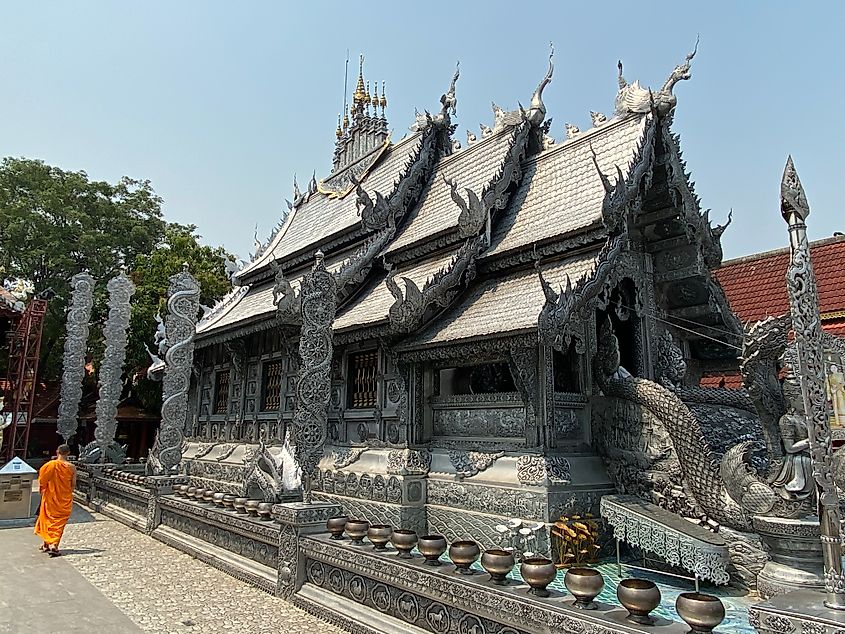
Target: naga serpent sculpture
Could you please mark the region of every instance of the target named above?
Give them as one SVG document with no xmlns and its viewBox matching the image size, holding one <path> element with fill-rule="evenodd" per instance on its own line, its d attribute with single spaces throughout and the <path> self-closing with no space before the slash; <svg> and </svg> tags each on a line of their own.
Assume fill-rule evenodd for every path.
<svg viewBox="0 0 845 634">
<path fill-rule="evenodd" d="M 165 320 L 166 337 L 165 368 L 163 380 L 163 402 L 161 410 L 162 422 L 150 455 L 147 472 L 159 475 L 168 475 L 174 472 L 182 457 L 182 449 L 188 404 L 188 392 L 192 370 L 197 315 L 199 311 L 199 283 L 185 268 L 171 277 L 167 303 L 168 313 Z"/>
<path fill-rule="evenodd" d="M 604 395 L 642 405 L 665 426 L 680 464 L 683 481 L 702 511 L 710 518 L 727 527 L 750 532 L 752 515 L 768 515 L 780 517 L 796 517 L 808 514 L 812 509 L 812 497 L 797 498 L 785 496 L 769 483 L 775 477 L 759 475 L 748 458 L 754 441 L 742 440 L 728 448 L 720 460 L 698 418 L 683 399 L 684 390 L 628 374 L 620 365 L 618 342 L 609 319 L 601 325 L 597 353 L 594 359 L 594 375 Z M 758 387 L 768 385 L 769 389 L 749 390 L 756 409 L 761 410 L 764 399 L 770 406 L 761 417 L 777 420 L 777 399 L 769 392 L 777 383 L 765 379 L 766 372 L 774 367 L 770 359 L 782 357 L 787 350 L 788 318 L 770 318 L 747 329 L 743 369 L 746 387 L 755 380 Z M 783 449 L 778 455 L 767 451 L 764 471 L 769 474 L 777 474 Z M 718 399 L 712 404 L 719 404 L 723 390 L 694 389 L 695 400 L 705 401 L 708 390 Z M 763 433 L 769 444 L 781 445 L 781 440 L 767 438 L 773 431 L 771 427 Z M 743 403 L 741 399 L 731 405 L 736 407 Z"/>
</svg>

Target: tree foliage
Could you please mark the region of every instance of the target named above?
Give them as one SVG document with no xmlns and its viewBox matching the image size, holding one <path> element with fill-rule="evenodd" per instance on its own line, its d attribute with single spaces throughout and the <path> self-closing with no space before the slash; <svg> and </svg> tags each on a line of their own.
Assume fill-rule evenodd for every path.
<svg viewBox="0 0 845 634">
<path fill-rule="evenodd" d="M 131 334 L 126 357 L 138 373 L 150 364 L 145 344 L 155 353 L 152 342 L 156 327 L 156 315 L 166 315 L 166 296 L 170 277 L 180 271 L 185 264 L 199 283 L 201 290 L 200 303 L 209 306 L 213 304 L 230 290 L 231 286 L 225 270 L 225 259 L 234 259 L 221 247 L 202 246 L 197 242 L 196 227 L 171 224 L 166 228 L 164 239 L 160 245 L 148 255 L 142 255 L 137 258 L 130 275 L 136 285 L 131 321 Z M 155 408 L 160 397 L 160 386 L 152 384 L 140 375 L 136 380 L 136 393 L 148 408 Z"/>
<path fill-rule="evenodd" d="M 224 270 L 225 251 L 199 245 L 194 227 L 166 223 L 162 215 L 162 200 L 154 191 L 149 181 L 125 177 L 115 184 L 91 180 L 84 171 L 72 172 L 50 166 L 39 160 L 7 158 L 0 163 L 0 265 L 6 276 L 27 278 L 33 281 L 37 293 L 49 288 L 55 292 L 44 325 L 41 376 L 52 380 L 60 376 L 66 309 L 70 296 L 70 277 L 85 269 L 96 279 L 90 346 L 95 361 L 102 357 L 101 327 L 107 314 L 107 280 L 125 269 L 138 287 L 133 303 L 133 310 L 127 355 L 127 369 L 131 377 L 149 362 L 143 343 L 151 342 L 155 327 L 154 315 L 162 308 L 169 277 L 186 262 L 203 287 L 203 300 L 212 303 L 229 289 L 229 283 Z"/>
</svg>

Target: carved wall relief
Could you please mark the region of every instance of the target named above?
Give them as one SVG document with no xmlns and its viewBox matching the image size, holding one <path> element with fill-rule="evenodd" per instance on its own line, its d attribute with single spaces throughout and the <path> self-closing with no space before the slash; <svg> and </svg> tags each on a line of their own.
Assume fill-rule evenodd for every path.
<svg viewBox="0 0 845 634">
<path fill-rule="evenodd" d="M 509 393 L 468 395 L 460 395 L 440 397 L 432 397 L 431 402 L 433 435 L 439 437 L 525 438 L 526 408 L 518 392 Z"/>
</svg>

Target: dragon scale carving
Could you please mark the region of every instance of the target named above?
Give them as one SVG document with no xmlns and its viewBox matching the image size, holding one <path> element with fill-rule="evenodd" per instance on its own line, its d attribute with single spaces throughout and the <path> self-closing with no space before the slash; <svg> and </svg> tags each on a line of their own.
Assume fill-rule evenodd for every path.
<svg viewBox="0 0 845 634">
<path fill-rule="evenodd" d="M 780 435 L 779 420 L 786 411 L 782 389 L 778 377 L 778 362 L 787 347 L 787 339 L 791 324 L 791 316 L 787 314 L 780 317 L 769 317 L 748 327 L 744 341 L 740 368 L 743 379 L 743 386 L 748 392 L 759 415 L 770 461 L 770 470 L 783 456 L 783 448 Z"/>
<path fill-rule="evenodd" d="M 752 440 L 742 440 L 728 449 L 720 460 L 711 447 L 698 419 L 675 391 L 650 380 L 632 376 L 619 367 L 618 345 L 609 320 L 605 320 L 601 328 L 598 353 L 594 362 L 596 380 L 605 395 L 617 397 L 644 406 L 663 423 L 671 439 L 686 484 L 698 505 L 712 519 L 738 530 L 751 530 L 750 518 L 753 514 L 783 517 L 795 517 L 805 514 L 809 508 L 805 499 L 785 499 L 769 484 L 760 479 L 748 461 Z M 778 356 L 783 351 L 776 342 L 786 340 L 776 331 L 760 349 L 768 348 L 770 356 Z"/>
<path fill-rule="evenodd" d="M 64 348 L 63 371 L 57 420 L 57 430 L 66 442 L 75 434 L 78 426 L 78 413 L 85 370 L 85 359 L 93 297 L 94 278 L 89 273 L 81 273 L 73 276 L 71 283 L 73 290 L 67 318 L 67 332 Z"/>
<path fill-rule="evenodd" d="M 117 423 L 116 419 L 117 409 L 123 387 L 122 375 L 128 339 L 127 332 L 131 315 L 130 300 L 135 291 L 134 283 L 122 272 L 110 280 L 107 285 L 109 293 L 109 314 L 104 330 L 106 348 L 99 373 L 99 397 L 96 404 L 96 419 L 95 440 L 84 448 L 80 455 L 83 460 L 92 452 L 99 449 L 101 462 L 105 461 L 108 449 L 113 445 Z"/>
<path fill-rule="evenodd" d="M 185 268 L 180 272 L 170 277 L 167 305 L 168 312 L 165 321 L 167 348 L 165 354 L 165 367 L 163 381 L 163 400 L 161 412 L 161 425 L 150 454 L 147 471 L 157 475 L 168 475 L 174 472 L 181 459 L 188 408 L 188 393 L 193 363 L 194 347 L 200 290 L 198 282 Z"/>
</svg>

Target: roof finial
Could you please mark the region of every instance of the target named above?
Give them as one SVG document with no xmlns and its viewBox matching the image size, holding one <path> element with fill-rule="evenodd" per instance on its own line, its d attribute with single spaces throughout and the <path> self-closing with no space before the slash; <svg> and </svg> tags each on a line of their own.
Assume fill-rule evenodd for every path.
<svg viewBox="0 0 845 634">
<path fill-rule="evenodd" d="M 456 69 L 448 90 L 445 94 L 441 96 L 441 102 L 442 106 L 440 115 L 445 117 L 450 111 L 453 116 L 456 115 L 456 108 L 457 104 L 456 93 L 456 83 L 460 76 L 460 61 L 457 61 L 456 65 Z"/>
<path fill-rule="evenodd" d="M 382 84 L 382 92 L 380 100 L 380 105 L 382 109 L 382 114 L 384 114 L 384 110 L 386 109 L 387 105 L 387 100 L 385 90 L 385 85 L 386 83 L 383 79 Z"/>
<path fill-rule="evenodd" d="M 374 80 L 373 85 L 373 89 L 371 101 L 373 108 L 373 113 L 375 117 L 376 111 L 379 105 L 378 86 L 378 82 Z"/>
<path fill-rule="evenodd" d="M 550 44 L 549 67 L 546 75 L 540 83 L 532 96 L 531 105 L 529 111 L 528 118 L 534 126 L 542 124 L 546 113 L 546 109 L 542 99 L 542 93 L 547 84 L 551 82 L 554 69 L 553 59 L 554 55 L 554 46 L 552 41 Z"/>
<path fill-rule="evenodd" d="M 621 60 L 618 60 L 617 64 L 618 70 L 618 80 L 619 90 L 623 89 L 627 86 L 627 82 L 623 75 L 623 64 Z"/>
<path fill-rule="evenodd" d="M 359 107 L 357 109 L 363 110 L 363 104 L 366 96 L 363 72 L 364 55 L 361 54 L 359 60 L 359 74 L 356 86 L 356 89 L 353 96 L 353 104 Z"/>
<path fill-rule="evenodd" d="M 340 114 L 338 114 L 338 122 L 336 132 L 336 136 L 339 140 L 340 139 L 342 135 L 342 119 Z"/>
<path fill-rule="evenodd" d="M 806 219 L 810 214 L 810 210 L 803 187 L 796 171 L 792 157 L 789 154 L 782 178 L 781 187 L 781 213 L 785 220 L 791 225 L 803 224 Z"/>
<path fill-rule="evenodd" d="M 364 99 L 364 104 L 367 111 L 369 112 L 371 101 L 370 83 L 368 79 L 366 82 L 366 93 Z"/>
</svg>

